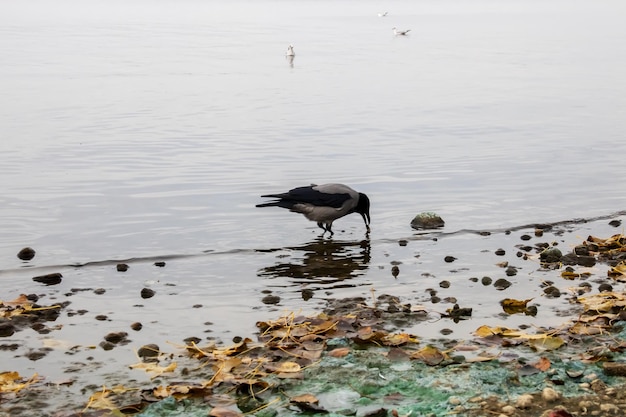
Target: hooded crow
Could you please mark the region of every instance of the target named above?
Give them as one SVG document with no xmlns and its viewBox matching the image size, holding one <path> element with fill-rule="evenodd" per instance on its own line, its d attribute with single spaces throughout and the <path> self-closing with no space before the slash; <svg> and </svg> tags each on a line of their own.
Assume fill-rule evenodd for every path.
<svg viewBox="0 0 626 417">
<path fill-rule="evenodd" d="M 316 222 L 319 227 L 333 235 L 332 222 L 351 213 L 360 213 L 365 223 L 367 232 L 369 232 L 370 214 L 369 215 L 370 201 L 368 196 L 342 184 L 329 184 L 317 185 L 313 184 L 309 186 L 297 187 L 285 193 L 261 195 L 265 198 L 275 198 L 275 201 L 256 205 L 256 207 L 270 207 L 274 206 L 288 209 L 293 212 L 300 213 L 310 220 Z"/>
</svg>

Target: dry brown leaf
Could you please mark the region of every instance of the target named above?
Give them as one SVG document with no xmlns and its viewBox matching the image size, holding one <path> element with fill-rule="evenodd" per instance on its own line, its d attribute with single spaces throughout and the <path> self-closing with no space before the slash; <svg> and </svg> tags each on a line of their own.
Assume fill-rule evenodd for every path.
<svg viewBox="0 0 626 417">
<path fill-rule="evenodd" d="M 276 372 L 281 373 L 294 373 L 299 372 L 303 369 L 301 367 L 298 363 L 292 362 L 282 362 L 276 370 Z"/>
<path fill-rule="evenodd" d="M 541 357 L 536 363 L 532 364 L 534 367 L 544 372 L 548 370 L 551 366 L 551 363 L 549 359 L 545 357 Z"/>
<path fill-rule="evenodd" d="M 241 417 L 244 415 L 240 413 L 230 409 L 223 407 L 215 407 L 207 414 L 211 417 Z"/>
<path fill-rule="evenodd" d="M 351 350 L 350 348 L 346 347 L 342 347 L 340 348 L 336 348 L 332 350 L 328 353 L 330 355 L 329 356 L 338 358 L 343 357 L 349 354 Z"/>
</svg>

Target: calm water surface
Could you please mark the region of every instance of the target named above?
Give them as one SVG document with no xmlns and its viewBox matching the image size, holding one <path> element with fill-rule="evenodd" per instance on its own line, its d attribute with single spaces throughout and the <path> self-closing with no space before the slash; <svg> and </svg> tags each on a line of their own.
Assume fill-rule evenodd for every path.
<svg viewBox="0 0 626 417">
<path fill-rule="evenodd" d="M 156 340 L 182 340 L 210 321 L 214 335 L 249 331 L 256 318 L 296 309 L 313 310 L 324 297 L 389 292 L 420 293 L 443 277 L 424 284 L 418 280 L 423 272 L 450 270 L 440 262 L 446 254 L 466 254 L 465 277 L 489 273 L 498 259 L 490 256 L 482 266 L 470 260 L 482 249 L 493 250 L 510 242 L 504 235 L 478 249 L 475 236 L 456 235 L 439 243 L 417 240 L 408 223 L 418 211 L 435 211 L 447 221 L 445 231 L 506 228 L 524 224 L 604 215 L 625 209 L 626 53 L 625 3 L 617 0 L 595 1 L 528 0 L 308 1 L 34 1 L 28 0 L 0 5 L 0 91 L 0 223 L 0 299 L 12 299 L 21 293 L 44 292 L 29 277 L 50 271 L 62 271 L 64 280 L 51 297 L 60 299 L 73 288 L 106 288 L 105 296 L 85 292 L 72 297 L 72 310 L 89 309 L 83 320 L 92 324 L 97 313 L 111 317 L 89 341 L 78 325 L 63 327 L 54 337 L 96 345 L 106 331 L 124 329 L 133 321 L 153 322 L 146 332 L 133 336 L 134 344 Z M 300 216 L 278 210 L 254 208 L 260 195 L 310 183 L 342 182 L 368 194 L 372 201 L 372 233 L 366 241 L 360 216 L 338 220 L 334 242 L 319 241 L 317 227 Z M 283 303 L 271 311 L 259 301 L 268 289 L 281 296 Z M 37 249 L 35 260 L 24 264 L 14 256 L 25 245 Z M 115 261 L 136 258 L 126 274 L 115 272 Z M 137 294 L 145 286 L 156 288 L 157 298 L 142 301 Z M 394 281 L 389 271 L 392 260 L 408 272 Z M 317 293 L 309 303 L 303 301 L 299 290 L 310 285 Z M 478 288 L 463 288 L 470 297 L 493 297 Z M 391 27 L 412 30 L 408 37 L 393 37 Z M 291 64 L 283 55 L 290 43 L 297 55 Z M 16 338 L 36 342 L 40 335 L 21 332 Z M 167 260 L 166 268 L 155 268 L 153 260 Z M 339 287 L 336 275 L 349 282 L 348 288 Z M 410 239 L 408 247 L 399 248 L 397 239 Z M 433 337 L 438 327 L 423 330 Z M 24 359 L 23 368 L 37 367 Z"/>
</svg>

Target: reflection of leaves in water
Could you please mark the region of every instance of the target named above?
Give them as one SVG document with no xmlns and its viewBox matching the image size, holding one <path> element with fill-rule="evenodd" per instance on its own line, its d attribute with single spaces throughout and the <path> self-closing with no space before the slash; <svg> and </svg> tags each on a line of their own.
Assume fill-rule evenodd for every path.
<svg viewBox="0 0 626 417">
<path fill-rule="evenodd" d="M 294 284 L 315 283 L 327 285 L 332 283 L 331 287 L 340 287 L 339 283 L 347 279 L 355 278 L 363 274 L 368 267 L 370 260 L 370 244 L 368 240 L 358 241 L 339 241 L 319 238 L 302 246 L 281 248 L 293 252 L 287 260 L 282 259 L 274 265 L 263 268 L 258 272 L 258 276 L 275 278 L 282 277 L 292 278 Z"/>
</svg>

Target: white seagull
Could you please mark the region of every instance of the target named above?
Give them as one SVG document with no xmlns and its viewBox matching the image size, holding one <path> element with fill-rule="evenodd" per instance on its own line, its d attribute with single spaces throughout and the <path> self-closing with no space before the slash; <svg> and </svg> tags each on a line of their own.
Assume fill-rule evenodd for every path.
<svg viewBox="0 0 626 417">
<path fill-rule="evenodd" d="M 385 12 L 379 13 L 378 14 L 379 17 L 383 17 L 387 16 L 388 12 L 386 10 Z"/>
<path fill-rule="evenodd" d="M 408 35 L 408 32 L 412 29 L 404 30 L 397 30 L 396 26 L 395 28 L 394 26 L 392 29 L 395 36 L 404 36 Z"/>
<path fill-rule="evenodd" d="M 294 53 L 293 45 L 289 45 L 287 49 L 286 56 L 291 56 L 291 57 L 295 56 L 295 51 Z"/>
<path fill-rule="evenodd" d="M 256 207 L 281 207 L 297 213 L 301 213 L 308 219 L 317 223 L 318 227 L 324 230 L 323 234 L 327 232 L 333 235 L 332 227 L 333 221 L 352 213 L 357 213 L 361 215 L 365 223 L 367 232 L 369 232 L 370 214 L 370 201 L 368 196 L 342 184 L 324 184 L 298 187 L 283 193 L 261 195 L 265 198 L 272 198 L 276 200 L 256 205 Z"/>
</svg>

